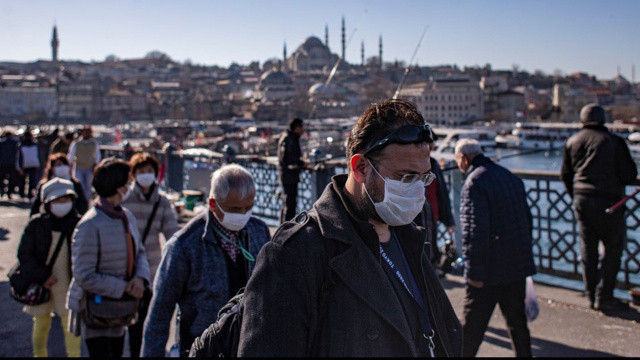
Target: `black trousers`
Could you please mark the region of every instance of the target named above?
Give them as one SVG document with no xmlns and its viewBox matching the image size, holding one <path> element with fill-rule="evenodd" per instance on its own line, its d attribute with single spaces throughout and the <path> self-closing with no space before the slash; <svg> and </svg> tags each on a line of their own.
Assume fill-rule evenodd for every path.
<svg viewBox="0 0 640 360">
<path fill-rule="evenodd" d="M 0 165 L 0 196 L 4 195 L 6 191 L 9 197 L 14 191 L 14 188 L 16 184 L 16 179 L 17 173 L 16 175 L 15 165 Z M 7 189 L 5 192 L 5 187 L 4 182 L 6 178 L 7 184 Z"/>
<path fill-rule="evenodd" d="M 605 302 L 613 299 L 613 292 L 615 287 L 617 274 L 620 268 L 622 256 L 626 238 L 625 211 L 624 207 L 609 215 L 605 215 L 605 209 L 621 199 L 614 196 L 588 196 L 575 194 L 573 200 L 580 238 L 581 256 L 581 261 L 583 272 L 583 280 L 587 294 L 591 302 Z M 599 269 L 599 258 L 598 245 L 601 240 L 606 250 Z"/>
<path fill-rule="evenodd" d="M 464 303 L 463 348 L 463 357 L 475 357 L 483 339 L 484 335 L 496 304 L 499 304 L 502 313 L 506 320 L 508 332 L 517 357 L 531 357 L 531 341 L 525 313 L 525 294 L 526 278 L 512 283 L 494 286 L 485 286 L 478 288 L 467 285 Z"/>
<path fill-rule="evenodd" d="M 34 192 L 37 187 L 37 184 L 39 180 L 38 176 L 39 168 L 25 168 L 27 169 L 22 169 L 24 173 L 24 176 L 21 176 L 18 186 L 20 196 L 24 198 L 30 198 L 34 196 Z M 25 194 L 25 178 L 29 183 L 28 189 L 28 193 Z"/>
<path fill-rule="evenodd" d="M 138 317 L 137 322 L 133 325 L 128 327 L 129 337 L 130 358 L 139 358 L 140 356 L 141 347 L 143 335 L 144 323 L 147 316 L 150 303 L 152 297 L 152 293 L 148 288 L 145 292 L 140 304 L 138 312 Z"/>
<path fill-rule="evenodd" d="M 85 341 L 91 358 L 120 358 L 122 357 L 124 341 L 124 336 L 119 337 L 98 337 L 87 339 Z"/>
<path fill-rule="evenodd" d="M 280 223 L 290 220 L 294 218 L 296 214 L 296 210 L 298 191 L 298 183 L 283 184 L 284 191 L 282 195 L 282 203 L 281 214 Z"/>
</svg>

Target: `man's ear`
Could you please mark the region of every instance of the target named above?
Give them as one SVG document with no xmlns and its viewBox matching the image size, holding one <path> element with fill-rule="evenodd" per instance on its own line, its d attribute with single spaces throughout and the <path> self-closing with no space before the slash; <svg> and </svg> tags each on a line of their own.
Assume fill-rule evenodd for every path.
<svg viewBox="0 0 640 360">
<path fill-rule="evenodd" d="M 368 162 L 365 157 L 361 154 L 356 154 L 351 157 L 350 162 L 350 168 L 354 175 L 354 179 L 359 183 L 364 183 L 366 178 L 365 170 L 368 164 Z"/>
<path fill-rule="evenodd" d="M 212 198 L 210 198 L 209 201 L 210 211 L 213 211 L 215 208 L 215 200 Z"/>
</svg>

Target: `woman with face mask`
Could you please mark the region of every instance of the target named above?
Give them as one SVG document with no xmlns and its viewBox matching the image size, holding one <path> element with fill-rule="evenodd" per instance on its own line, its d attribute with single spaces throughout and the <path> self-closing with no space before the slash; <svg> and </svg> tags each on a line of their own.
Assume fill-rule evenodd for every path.
<svg viewBox="0 0 640 360">
<path fill-rule="evenodd" d="M 136 308 L 136 299 L 141 299 L 150 280 L 148 263 L 145 249 L 137 229 L 136 220 L 132 213 L 120 205 L 130 195 L 131 185 L 129 180 L 130 168 L 129 163 L 113 158 L 108 158 L 100 162 L 95 169 L 92 185 L 98 195 L 93 205 L 78 224 L 73 236 L 72 249 L 73 260 L 72 265 L 73 276 L 66 305 L 72 312 L 70 329 L 83 335 L 91 357 L 122 357 L 125 330 L 130 319 L 135 318 Z M 112 313 L 117 312 L 116 321 L 109 321 L 106 325 L 95 318 L 101 315 L 91 312 L 91 308 L 103 313 L 108 310 Z"/>
<path fill-rule="evenodd" d="M 136 219 L 136 224 L 146 250 L 149 263 L 151 278 L 150 284 L 153 284 L 154 277 L 162 257 L 162 249 L 165 242 L 179 229 L 175 210 L 164 192 L 160 191 L 157 182 L 157 177 L 159 166 L 158 160 L 147 152 L 134 154 L 129 162 L 133 183 L 130 196 L 123 202 L 123 206 L 132 212 Z M 131 357 L 139 357 L 142 339 L 143 326 L 152 294 L 151 289 L 147 288 L 140 309 L 137 323 L 129 328 L 129 337 Z"/>
<path fill-rule="evenodd" d="M 75 208 L 80 215 L 82 215 L 88 210 L 88 202 L 85 197 L 82 185 L 77 179 L 73 178 L 68 160 L 65 153 L 55 153 L 50 155 L 43 173 L 43 177 L 38 185 L 36 192 L 37 195 L 32 203 L 30 215 L 31 216 L 40 212 L 42 203 L 41 197 L 42 193 L 42 187 L 45 183 L 54 178 L 59 178 L 71 181 L 73 185 L 74 190 L 77 195 L 75 202 Z"/>
<path fill-rule="evenodd" d="M 68 311 L 65 307 L 67 291 L 71 280 L 71 236 L 74 228 L 80 219 L 75 207 L 75 202 L 77 194 L 71 181 L 55 177 L 40 187 L 40 194 L 44 210 L 31 218 L 24 232 L 18 251 L 18 257 L 22 271 L 30 277 L 33 282 L 41 284 L 50 291 L 50 298 L 48 302 L 39 305 L 25 306 L 24 311 L 33 317 L 34 324 L 32 338 L 34 357 L 47 357 L 47 341 L 51 324 L 51 314 L 54 313 L 59 316 L 64 328 L 68 318 Z M 65 330 L 65 341 L 68 357 L 80 357 L 80 338 Z"/>
</svg>

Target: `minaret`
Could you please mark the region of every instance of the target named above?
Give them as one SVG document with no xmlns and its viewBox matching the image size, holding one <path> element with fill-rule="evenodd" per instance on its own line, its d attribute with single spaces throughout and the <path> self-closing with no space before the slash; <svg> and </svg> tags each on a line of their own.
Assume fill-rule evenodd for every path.
<svg viewBox="0 0 640 360">
<path fill-rule="evenodd" d="M 328 49 L 329 47 L 329 37 L 328 26 L 329 25 L 325 24 L 325 45 Z"/>
<path fill-rule="evenodd" d="M 53 33 L 51 42 L 52 54 L 52 61 L 57 63 L 58 59 L 58 50 L 59 42 L 57 32 L 57 27 L 55 24 L 53 28 Z"/>
<path fill-rule="evenodd" d="M 361 44 L 361 65 L 364 66 L 365 64 L 365 52 L 364 41 L 362 41 Z"/>
<path fill-rule="evenodd" d="M 345 60 L 345 50 L 346 46 L 345 41 L 345 20 L 343 16 L 342 19 L 342 29 L 341 33 L 342 49 L 342 59 Z"/>
<path fill-rule="evenodd" d="M 631 73 L 632 86 L 633 85 L 635 85 L 635 66 L 636 65 L 632 64 Z"/>
<path fill-rule="evenodd" d="M 383 68 L 383 48 L 382 37 L 380 34 L 379 39 L 379 64 L 381 71 Z"/>
<path fill-rule="evenodd" d="M 281 70 L 285 70 L 287 67 L 287 49 L 286 42 L 285 40 L 283 47 L 283 64 Z"/>
</svg>

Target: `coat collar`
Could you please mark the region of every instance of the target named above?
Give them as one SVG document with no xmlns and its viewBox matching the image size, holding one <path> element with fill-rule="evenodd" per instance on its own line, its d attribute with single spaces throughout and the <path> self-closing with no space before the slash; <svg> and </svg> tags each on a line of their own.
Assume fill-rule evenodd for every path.
<svg viewBox="0 0 640 360">
<path fill-rule="evenodd" d="M 137 198 L 139 200 L 143 202 L 156 202 L 160 196 L 159 191 L 157 184 L 154 184 L 153 187 L 151 195 L 148 201 L 147 199 L 146 199 L 142 189 L 139 184 L 135 181 L 134 180 L 133 190 L 132 188 L 133 193 Z"/>
<path fill-rule="evenodd" d="M 492 163 L 491 159 L 482 154 L 481 154 L 474 157 L 468 170 L 466 174 L 467 177 L 476 169 L 481 166 L 485 165 L 489 163 Z"/>
<path fill-rule="evenodd" d="M 321 197 L 314 205 L 314 209 L 317 213 L 316 219 L 323 237 L 349 245 L 347 250 L 329 260 L 329 265 L 336 275 L 359 297 L 384 319 L 400 334 L 416 354 L 415 345 L 411 338 L 411 331 L 405 317 L 402 307 L 390 282 L 382 267 L 379 250 L 378 239 L 372 225 L 357 216 L 355 208 L 343 192 L 346 181 L 348 175 L 337 175 L 332 178 L 332 183 L 328 185 Z M 394 228 L 398 237 L 409 245 L 411 249 L 420 248 L 422 244 L 413 224 Z"/>
</svg>

